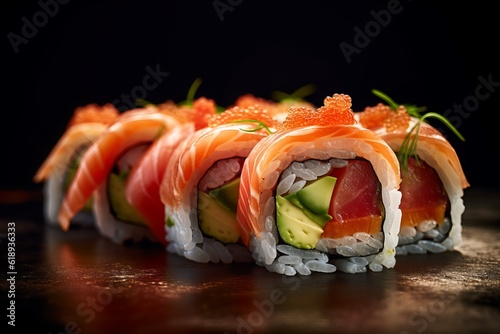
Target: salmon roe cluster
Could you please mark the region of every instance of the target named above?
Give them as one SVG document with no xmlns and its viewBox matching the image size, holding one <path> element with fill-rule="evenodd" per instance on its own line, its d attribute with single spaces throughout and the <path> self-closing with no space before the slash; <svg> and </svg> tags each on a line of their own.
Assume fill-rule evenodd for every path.
<svg viewBox="0 0 500 334">
<path fill-rule="evenodd" d="M 208 120 L 208 127 L 216 127 L 222 124 L 225 124 L 237 121 L 249 120 L 262 123 L 268 127 L 273 128 L 275 122 L 273 118 L 269 115 L 268 111 L 261 106 L 257 104 L 243 108 L 244 107 L 235 106 L 226 110 L 223 112 L 215 115 Z"/>
<path fill-rule="evenodd" d="M 388 133 L 389 132 L 400 131 L 404 131 L 408 126 L 411 120 L 411 118 L 407 111 L 406 106 L 401 105 L 384 121 L 384 125 Z"/>
<path fill-rule="evenodd" d="M 252 94 L 246 94 L 241 96 L 236 100 L 235 105 L 236 106 L 243 108 L 247 108 L 252 106 L 259 105 L 268 110 L 270 107 L 274 107 L 277 103 L 273 101 L 272 101 L 257 97 Z"/>
<path fill-rule="evenodd" d="M 392 111 L 389 106 L 382 103 L 378 103 L 378 104 L 374 106 L 370 106 L 366 107 L 363 111 L 359 113 L 359 121 L 362 126 L 366 128 L 372 129 L 373 128 L 382 127 L 385 121 L 392 113 Z"/>
<path fill-rule="evenodd" d="M 379 102 L 376 106 L 370 107 L 366 107 L 363 112 L 359 112 L 359 122 L 363 127 L 371 129 L 381 127 L 385 127 L 388 132 L 398 131 L 402 131 L 406 129 L 411 119 L 410 115 L 409 115 L 405 106 L 401 104 L 394 112 L 389 106 Z"/>
<path fill-rule="evenodd" d="M 168 101 L 158 106 L 160 112 L 171 115 L 177 119 L 182 122 L 194 122 L 196 130 L 203 128 L 207 126 L 209 118 L 215 115 L 217 111 L 215 101 L 204 97 L 201 97 L 193 101 L 192 106 L 184 105 L 177 105 L 172 101 Z"/>
<path fill-rule="evenodd" d="M 116 120 L 119 115 L 118 111 L 113 104 L 109 103 L 105 104 L 101 106 L 97 104 L 93 103 L 85 106 L 77 107 L 75 110 L 73 115 L 68 124 L 68 127 L 78 124 L 87 123 L 101 123 L 105 125 L 110 125 Z"/>
<path fill-rule="evenodd" d="M 288 114 L 284 122 L 279 125 L 278 130 L 282 130 L 315 125 L 321 126 L 334 125 L 350 125 L 355 124 L 354 114 L 351 108 L 352 104 L 351 96 L 344 94 L 334 94 L 333 96 L 329 96 L 324 99 L 324 105 L 316 110 L 305 107 L 290 107 Z"/>
<path fill-rule="evenodd" d="M 206 127 L 210 118 L 212 117 L 217 113 L 216 104 L 214 100 L 205 98 L 206 97 L 200 97 L 193 102 L 193 109 L 194 111 L 193 120 L 195 124 L 195 129 L 197 130 Z"/>
</svg>

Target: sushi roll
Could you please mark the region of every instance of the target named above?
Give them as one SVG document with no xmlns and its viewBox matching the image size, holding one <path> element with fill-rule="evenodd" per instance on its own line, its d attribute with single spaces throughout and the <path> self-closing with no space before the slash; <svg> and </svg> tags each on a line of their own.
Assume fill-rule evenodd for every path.
<svg viewBox="0 0 500 334">
<path fill-rule="evenodd" d="M 395 250 L 401 215 L 399 208 L 401 194 L 398 189 L 400 182 L 399 165 L 395 154 L 385 142 L 373 132 L 355 125 L 350 96 L 343 94 L 335 94 L 324 99 L 324 105 L 316 110 L 305 108 L 291 108 L 285 121 L 278 126 L 278 131 L 260 141 L 249 154 L 242 168 L 237 217 L 241 238 L 251 252 L 256 263 L 272 272 L 288 275 L 308 275 L 315 271 L 329 273 L 340 271 L 350 273 L 366 272 L 368 267 L 372 272 L 395 266 Z"/>
<path fill-rule="evenodd" d="M 44 196 L 43 209 L 44 221 L 51 226 L 57 226 L 57 216 L 64 196 L 74 176 L 79 164 L 79 161 L 83 153 L 106 129 L 111 124 L 115 121 L 119 114 L 117 109 L 111 104 L 106 104 L 101 106 L 96 104 L 89 104 L 75 109 L 72 117 L 68 123 L 66 130 L 56 144 L 48 156 L 37 171 L 33 180 L 37 183 L 44 182 L 43 189 Z M 76 225 L 88 226 L 92 226 L 94 222 L 93 216 L 91 208 L 92 199 L 90 198 L 76 215 L 72 219 L 72 223 Z"/>
<path fill-rule="evenodd" d="M 85 151 L 81 159 L 80 164 L 65 196 L 58 215 L 59 224 L 65 232 L 69 229 L 72 217 L 83 207 L 89 198 L 93 197 L 93 209 L 96 226 L 100 234 L 116 243 L 149 241 L 158 242 L 138 211 L 127 202 L 125 194 L 125 184 L 131 169 L 149 147 L 162 135 L 178 125 L 179 121 L 174 117 L 166 113 L 162 113 L 154 106 L 148 106 L 143 108 L 132 109 L 121 114 L 117 120 Z"/>
<path fill-rule="evenodd" d="M 165 104 L 159 107 L 164 111 L 167 109 L 172 112 L 178 117 L 183 117 L 183 122 L 162 135 L 159 139 L 152 144 L 138 162 L 133 166 L 127 179 L 125 192 L 127 200 L 140 214 L 148 225 L 157 240 L 166 246 L 167 242 L 166 240 L 165 217 L 165 209 L 160 197 L 160 187 L 166 167 L 176 147 L 187 137 L 195 131 L 207 127 L 208 118 L 216 114 L 216 106 L 214 101 L 203 97 L 193 100 L 192 107 L 184 106 L 178 106 L 174 104 Z"/>
<path fill-rule="evenodd" d="M 423 120 L 424 114 L 420 117 L 412 116 L 408 113 L 408 107 L 403 105 L 391 107 L 383 102 L 355 113 L 360 125 L 371 129 L 381 137 L 395 151 L 399 158 L 402 182 L 400 187 L 402 198 L 400 207 L 402 215 L 397 255 L 432 253 L 440 253 L 452 250 L 462 242 L 462 214 L 466 211 L 463 199 L 464 191 L 470 185 L 464 173 L 458 156 L 455 150 L 443 134 L 431 125 Z"/>
<path fill-rule="evenodd" d="M 168 163 L 160 189 L 161 199 L 165 206 L 167 251 L 177 254 L 193 261 L 206 263 L 210 262 L 217 263 L 248 262 L 252 260 L 249 251 L 242 242 L 236 225 L 236 216 L 241 168 L 247 156 L 258 142 L 270 134 L 267 129 L 273 126 L 273 120 L 266 111 L 257 106 L 246 108 L 234 107 L 216 115 L 209 120 L 208 127 L 195 131 L 182 142 L 174 151 Z"/>
</svg>

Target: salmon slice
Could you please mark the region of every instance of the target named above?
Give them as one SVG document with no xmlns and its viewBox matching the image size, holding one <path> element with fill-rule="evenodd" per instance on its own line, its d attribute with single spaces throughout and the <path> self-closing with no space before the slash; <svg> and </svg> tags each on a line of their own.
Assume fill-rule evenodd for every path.
<svg viewBox="0 0 500 334">
<path fill-rule="evenodd" d="M 129 203 L 136 208 L 145 220 L 157 240 L 164 244 L 167 244 L 165 237 L 166 236 L 165 223 L 165 209 L 160 197 L 160 187 L 166 167 L 173 154 L 173 152 L 183 139 L 193 133 L 195 128 L 193 123 L 186 123 L 172 129 L 160 137 L 148 150 L 136 165 L 131 169 L 126 186 L 126 196 Z"/>
<path fill-rule="evenodd" d="M 106 179 L 114 166 L 116 160 L 128 148 L 141 144 L 152 143 L 163 134 L 179 124 L 178 120 L 172 116 L 158 112 L 157 108 L 153 106 L 130 110 L 120 115 L 118 119 L 87 149 L 82 157 L 79 167 L 64 199 L 58 217 L 59 223 L 62 229 L 68 231 L 71 218 L 81 209 L 92 194 Z"/>
<path fill-rule="evenodd" d="M 142 216 L 157 240 L 165 245 L 167 244 L 166 238 L 165 221 L 165 209 L 160 197 L 160 187 L 165 171 L 167 165 L 173 154 L 174 149 L 188 136 L 196 130 L 206 127 L 209 119 L 217 113 L 215 101 L 204 97 L 200 97 L 193 101 L 192 106 L 184 105 L 178 105 L 172 102 L 168 102 L 158 106 L 161 112 L 175 116 L 182 124 L 172 129 L 160 137 L 148 150 L 131 170 L 126 185 L 126 196 L 128 201 Z"/>
</svg>

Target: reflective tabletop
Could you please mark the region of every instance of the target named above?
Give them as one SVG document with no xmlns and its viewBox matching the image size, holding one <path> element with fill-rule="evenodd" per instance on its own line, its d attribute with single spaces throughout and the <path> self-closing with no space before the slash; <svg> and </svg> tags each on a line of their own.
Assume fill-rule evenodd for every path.
<svg viewBox="0 0 500 334">
<path fill-rule="evenodd" d="M 5 323 L 14 320 L 15 326 L 7 326 L 13 333 L 25 328 L 35 328 L 37 333 L 305 333 L 365 333 L 369 331 L 384 333 L 500 333 L 500 195 L 470 190 L 465 196 L 466 208 L 463 225 L 463 243 L 455 251 L 438 254 L 397 256 L 396 268 L 360 274 L 337 273 L 329 274 L 314 273 L 309 276 L 283 276 L 253 264 L 201 264 L 167 253 L 160 245 L 118 245 L 100 236 L 93 227 L 73 228 L 66 233 L 39 220 L 11 217 L 2 217 L 3 278 Z M 9 269 L 8 232 L 9 221 L 15 223 L 15 266 Z"/>
</svg>

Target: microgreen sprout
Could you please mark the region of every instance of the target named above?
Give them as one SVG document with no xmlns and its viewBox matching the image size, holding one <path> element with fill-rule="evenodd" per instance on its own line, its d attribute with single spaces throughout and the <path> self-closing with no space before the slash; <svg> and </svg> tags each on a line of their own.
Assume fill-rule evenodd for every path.
<svg viewBox="0 0 500 334">
<path fill-rule="evenodd" d="M 403 141 L 400 149 L 397 154 L 400 163 L 403 170 L 407 170 L 407 165 L 409 157 L 414 157 L 419 164 L 418 156 L 416 153 L 417 150 L 418 136 L 420 129 L 421 123 L 426 121 L 429 118 L 434 118 L 440 121 L 448 127 L 460 140 L 465 141 L 465 139 L 462 135 L 449 121 L 445 116 L 434 112 L 428 112 L 422 115 L 420 113 L 428 109 L 425 107 L 418 107 L 415 105 L 411 105 L 403 104 L 410 116 L 419 119 L 410 130 Z M 372 93 L 386 102 L 394 112 L 400 105 L 386 94 L 373 88 Z"/>
<path fill-rule="evenodd" d="M 308 96 L 312 94 L 313 94 L 317 87 L 313 84 L 309 84 L 299 88 L 290 94 L 280 91 L 273 91 L 272 96 L 273 100 L 280 102 L 287 100 L 298 101 L 302 101 Z"/>
<path fill-rule="evenodd" d="M 372 93 L 386 102 L 393 111 L 394 111 L 401 105 L 397 103 L 391 98 L 386 94 L 378 90 L 374 89 L 372 89 Z M 420 113 L 427 110 L 427 107 L 423 106 L 419 107 L 415 105 L 405 104 L 403 104 L 407 111 L 410 116 L 420 118 L 421 114 Z"/>
<path fill-rule="evenodd" d="M 270 127 L 263 123 L 263 122 L 251 119 L 246 119 L 242 120 L 237 120 L 229 122 L 231 123 L 255 123 L 257 124 L 255 128 L 251 129 L 246 129 L 240 128 L 241 131 L 248 132 L 254 132 L 264 129 L 270 134 L 274 133 L 273 132 L 270 128 Z"/>
<path fill-rule="evenodd" d="M 141 98 L 137 98 L 135 101 L 135 104 L 139 107 L 145 107 L 149 105 L 154 105 L 152 106 L 156 105 L 154 103 L 147 100 Z"/>
</svg>

